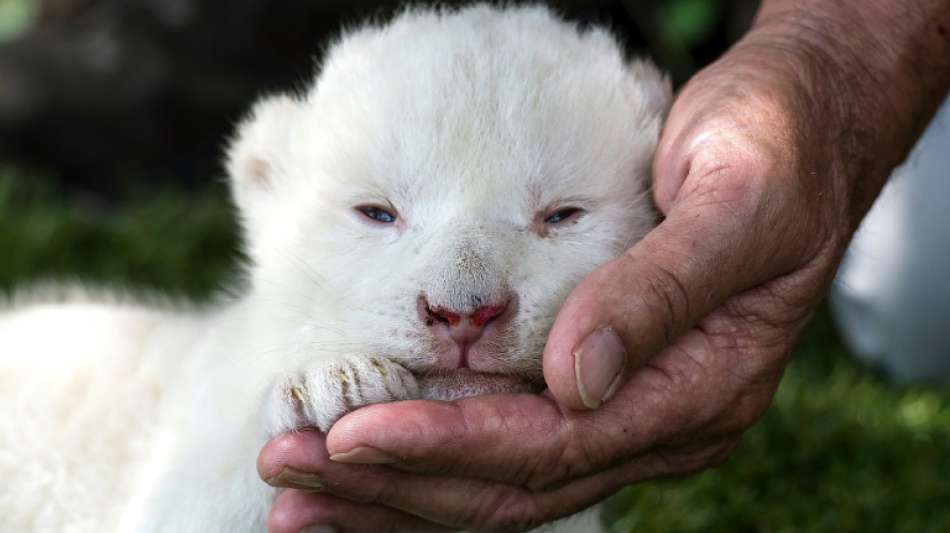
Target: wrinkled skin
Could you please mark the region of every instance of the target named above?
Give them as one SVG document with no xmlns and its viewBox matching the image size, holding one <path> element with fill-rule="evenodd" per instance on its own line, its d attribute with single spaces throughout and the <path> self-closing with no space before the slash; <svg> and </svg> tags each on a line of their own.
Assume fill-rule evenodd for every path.
<svg viewBox="0 0 950 533">
<path fill-rule="evenodd" d="M 269 523 L 272 533 L 295 533 L 308 524 L 332 525 L 339 531 L 520 531 L 594 504 L 629 483 L 699 471 L 722 463 L 771 402 L 794 344 L 825 293 L 850 237 L 892 168 L 904 157 L 950 83 L 942 73 L 917 83 L 908 75 L 921 67 L 900 63 L 911 45 L 897 39 L 823 43 L 815 40 L 829 31 L 817 31 L 791 12 L 794 2 L 767 2 L 753 31 L 720 60 L 697 75 L 678 95 L 661 139 L 654 166 L 655 199 L 666 220 L 625 255 L 595 271 L 568 298 L 553 328 L 543 357 L 548 392 L 541 396 L 471 398 L 451 403 L 414 402 L 369 406 L 342 418 L 325 437 L 312 431 L 277 437 L 262 450 L 258 466 L 263 480 L 286 489 L 274 504 Z M 599 409 L 587 410 L 575 383 L 574 350 L 588 333 L 607 324 L 619 333 L 626 351 L 626 380 Z M 936 23 L 949 19 L 947 2 L 919 2 L 929 10 L 920 27 L 889 22 L 894 32 L 935 32 L 914 50 L 946 56 L 947 41 L 936 30 Z M 828 13 L 828 20 L 848 24 L 850 15 Z M 872 2 L 862 10 L 894 7 Z"/>
</svg>

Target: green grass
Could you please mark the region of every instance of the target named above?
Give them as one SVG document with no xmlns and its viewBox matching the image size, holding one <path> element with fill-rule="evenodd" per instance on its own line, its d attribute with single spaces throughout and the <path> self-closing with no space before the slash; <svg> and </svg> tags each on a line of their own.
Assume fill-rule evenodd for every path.
<svg viewBox="0 0 950 533">
<path fill-rule="evenodd" d="M 38 7 L 37 3 L 33 0 L 0 0 L 0 43 L 12 39 L 22 32 L 28 29 L 32 24 L 36 16 Z"/>
<path fill-rule="evenodd" d="M 851 359 L 835 333 L 826 311 L 819 315 L 796 352 L 772 406 L 758 425 L 748 432 L 732 458 L 720 468 L 688 479 L 669 480 L 627 489 L 612 501 L 609 515 L 614 525 L 612 531 L 701 532 L 713 531 L 766 532 L 849 532 L 853 531 L 918 532 L 950 530 L 950 394 L 946 391 L 895 386 Z"/>
<path fill-rule="evenodd" d="M 677 532 L 737 531 L 748 532 L 950 531 L 950 391 L 896 386 L 849 358 L 824 311 L 811 327 L 790 366 L 772 408 L 748 434 L 730 461 L 716 470 L 685 479 L 654 482 L 629 488 L 612 500 L 607 517 L 614 531 Z M 51 278 L 80 278 L 100 283 L 142 286 L 200 299 L 208 296 L 235 271 L 236 232 L 223 187 L 201 194 L 168 191 L 157 194 L 141 193 L 117 210 L 68 203 L 41 180 L 16 177 L 8 172 L 0 177 L 0 289 Z"/>
<path fill-rule="evenodd" d="M 6 290 L 28 283 L 40 283 L 52 280 L 79 280 L 92 285 L 119 285 L 167 292 L 198 299 L 209 296 L 236 271 L 237 235 L 230 206 L 223 185 L 197 195 L 170 190 L 154 193 L 139 193 L 118 207 L 70 203 L 53 189 L 47 180 L 34 176 L 16 176 L 10 171 L 0 172 L 0 289 Z"/>
</svg>

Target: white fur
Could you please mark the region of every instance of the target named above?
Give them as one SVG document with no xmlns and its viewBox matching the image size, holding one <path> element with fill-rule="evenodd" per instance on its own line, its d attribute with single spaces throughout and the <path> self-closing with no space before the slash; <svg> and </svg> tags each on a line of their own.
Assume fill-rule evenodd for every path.
<svg viewBox="0 0 950 533">
<path fill-rule="evenodd" d="M 540 378 L 540 353 L 559 304 L 582 277 L 646 233 L 654 221 L 647 194 L 650 160 L 670 96 L 667 82 L 650 64 L 625 61 L 611 36 L 599 28 L 581 32 L 539 7 L 501 9 L 476 5 L 459 11 L 409 10 L 385 26 L 369 26 L 347 33 L 330 49 L 316 82 L 303 94 L 264 98 L 239 128 L 227 164 L 248 241 L 250 285 L 245 294 L 217 307 L 188 310 L 71 297 L 56 304 L 22 303 L 0 314 L 0 400 L 6 411 L 0 422 L 0 531 L 115 531 L 212 532 L 261 531 L 274 492 L 256 477 L 255 457 L 268 436 L 304 425 L 327 428 L 346 411 L 370 403 L 418 397 L 445 397 L 513 389 Z M 435 342 L 416 311 L 421 293 L 434 305 L 467 312 L 504 293 L 516 295 L 518 310 L 480 369 L 512 378 L 433 377 Z M 370 225 L 353 207 L 364 204 L 393 205 L 400 215 L 396 225 Z M 574 222 L 548 227 L 537 222 L 549 208 L 579 206 L 587 212 Z"/>
</svg>

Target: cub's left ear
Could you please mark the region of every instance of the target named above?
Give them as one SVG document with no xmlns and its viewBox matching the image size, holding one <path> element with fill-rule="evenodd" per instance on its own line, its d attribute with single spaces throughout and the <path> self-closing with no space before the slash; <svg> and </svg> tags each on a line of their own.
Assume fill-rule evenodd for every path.
<svg viewBox="0 0 950 533">
<path fill-rule="evenodd" d="M 646 59 L 634 59 L 628 65 L 628 71 L 634 82 L 630 85 L 636 88 L 640 108 L 643 118 L 653 118 L 658 119 L 660 123 L 665 120 L 672 103 L 673 94 L 671 81 L 656 65 Z"/>
<path fill-rule="evenodd" d="M 270 198 L 285 178 L 293 122 L 299 118 L 302 102 L 289 95 L 277 95 L 264 98 L 255 104 L 250 113 L 239 125 L 227 153 L 226 166 L 231 182 L 232 194 L 246 226 L 252 226 L 269 211 Z"/>
</svg>

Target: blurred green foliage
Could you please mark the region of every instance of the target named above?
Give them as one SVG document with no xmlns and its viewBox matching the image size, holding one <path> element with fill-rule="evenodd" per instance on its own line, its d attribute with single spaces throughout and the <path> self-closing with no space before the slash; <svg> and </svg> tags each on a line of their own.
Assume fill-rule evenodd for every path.
<svg viewBox="0 0 950 533">
<path fill-rule="evenodd" d="M 36 176 L 16 177 L 9 171 L 0 172 L 0 289 L 10 290 L 13 286 L 57 280 L 81 280 L 87 285 L 110 284 L 170 292 L 176 295 L 200 298 L 209 296 L 235 271 L 237 239 L 232 213 L 222 186 L 197 194 L 169 191 L 134 194 L 119 210 L 103 205 L 78 205 L 75 198 L 71 203 L 55 191 L 50 182 Z"/>
<path fill-rule="evenodd" d="M 812 325 L 788 369 L 773 404 L 758 425 L 748 432 L 732 458 L 722 467 L 687 479 L 662 481 L 626 489 L 611 502 L 608 515 L 612 533 L 639 531 L 656 532 L 942 532 L 950 529 L 950 391 L 897 386 L 852 360 L 836 335 L 827 312 L 821 312 Z"/>
<path fill-rule="evenodd" d="M 772 407 L 723 467 L 690 478 L 652 482 L 627 489 L 612 500 L 606 516 L 613 532 L 830 532 L 849 531 L 908 532 L 949 531 L 950 515 L 950 391 L 893 385 L 849 358 L 824 311 L 813 324 L 794 357 Z M 0 175 L 0 289 L 51 278 L 89 280 L 101 284 L 136 285 L 204 299 L 235 274 L 237 235 L 223 185 L 203 194 L 174 191 L 138 195 L 120 209 L 65 200 L 41 179 L 19 177 L 7 172 Z"/>
<path fill-rule="evenodd" d="M 722 15 L 722 2 L 718 0 L 666 0 L 660 5 L 662 37 L 667 45 L 684 50 L 697 45 L 709 38 L 719 20 Z"/>
<path fill-rule="evenodd" d="M 0 42 L 7 40 L 25 30 L 30 26 L 36 15 L 36 4 L 34 0 L 0 0 Z"/>
</svg>

